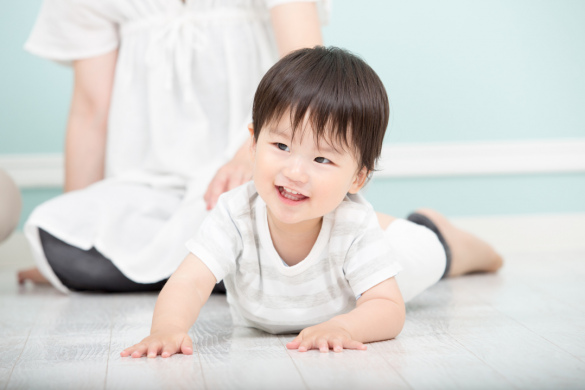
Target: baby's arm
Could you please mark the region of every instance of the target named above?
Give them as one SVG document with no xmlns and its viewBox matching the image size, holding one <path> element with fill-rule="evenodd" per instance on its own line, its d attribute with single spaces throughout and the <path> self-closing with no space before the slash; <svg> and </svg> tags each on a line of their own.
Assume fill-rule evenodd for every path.
<svg viewBox="0 0 585 390">
<path fill-rule="evenodd" d="M 190 328 L 196 320 L 201 309 L 209 297 L 216 281 L 215 277 L 206 265 L 195 255 L 189 254 L 169 279 L 162 290 L 156 302 L 150 335 L 137 344 L 122 351 L 121 356 L 131 356 L 137 358 L 141 357 L 145 354 L 149 357 L 155 357 L 159 354 L 163 357 L 168 357 L 180 351 L 184 354 L 193 354 L 192 342 L 188 334 Z"/>
<path fill-rule="evenodd" d="M 322 352 L 327 352 L 330 348 L 337 352 L 341 352 L 343 348 L 366 350 L 364 343 L 391 339 L 397 336 L 403 328 L 405 317 L 405 306 L 397 284 L 394 278 L 390 278 L 366 291 L 357 301 L 357 307 L 349 313 L 337 316 L 324 323 L 304 329 L 293 341 L 287 344 L 288 349 L 297 349 L 302 352 L 312 349 L 318 349 Z"/>
</svg>

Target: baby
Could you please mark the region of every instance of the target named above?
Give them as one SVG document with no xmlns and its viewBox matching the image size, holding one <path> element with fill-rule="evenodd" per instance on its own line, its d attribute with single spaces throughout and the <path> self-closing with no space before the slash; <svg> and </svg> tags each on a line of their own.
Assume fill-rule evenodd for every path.
<svg viewBox="0 0 585 390">
<path fill-rule="evenodd" d="M 254 166 L 253 181 L 224 194 L 203 224 L 197 236 L 186 244 L 190 253 L 164 286 L 156 303 L 150 336 L 122 352 L 122 356 L 167 357 L 176 353 L 190 354 L 194 351 L 188 332 L 217 282 L 224 281 L 234 325 L 255 327 L 271 333 L 300 333 L 287 347 L 302 352 L 312 349 L 340 352 L 344 349 L 366 349 L 365 343 L 394 338 L 401 332 L 405 318 L 404 300 L 395 277 L 402 268 L 403 259 L 387 244 L 388 240 L 373 209 L 358 192 L 366 183 L 380 154 L 389 114 L 388 99 L 383 84 L 375 73 L 364 61 L 341 49 L 316 47 L 292 52 L 272 67 L 261 81 L 254 98 L 253 123 L 248 126 L 253 141 L 251 151 Z M 433 284 L 449 270 L 449 250 L 440 233 L 412 224 L 432 236 L 439 254 Z M 397 219 L 391 225 L 400 226 Z"/>
</svg>

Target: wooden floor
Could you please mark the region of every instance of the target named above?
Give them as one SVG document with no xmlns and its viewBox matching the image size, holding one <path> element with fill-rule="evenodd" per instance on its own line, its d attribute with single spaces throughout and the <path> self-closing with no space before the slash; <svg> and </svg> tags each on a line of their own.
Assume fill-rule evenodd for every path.
<svg viewBox="0 0 585 390">
<path fill-rule="evenodd" d="M 14 270 L 30 264 L 31 260 L 21 235 L 17 234 L 0 247 L 0 389 L 178 389 L 182 388 L 229 389 L 392 389 L 396 388 L 423 389 L 585 389 L 585 214 L 567 216 L 507 217 L 457 220 L 458 224 L 491 240 L 505 257 L 506 265 L 497 275 L 473 275 L 441 282 L 408 304 L 405 329 L 397 339 L 368 345 L 368 350 L 322 354 L 316 351 L 301 353 L 286 350 L 284 346 L 293 336 L 274 336 L 252 329 L 233 328 L 224 296 L 212 296 L 191 332 L 195 349 L 193 356 L 176 355 L 168 359 L 120 358 L 120 351 L 148 334 L 156 294 L 103 295 L 91 294 L 62 295 L 50 287 L 17 286 Z"/>
</svg>

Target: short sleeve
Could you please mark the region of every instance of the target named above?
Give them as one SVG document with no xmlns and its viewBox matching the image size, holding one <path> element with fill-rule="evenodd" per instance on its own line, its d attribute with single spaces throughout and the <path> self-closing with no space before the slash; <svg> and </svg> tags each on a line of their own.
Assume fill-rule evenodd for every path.
<svg viewBox="0 0 585 390">
<path fill-rule="evenodd" d="M 378 284 L 398 274 L 401 268 L 385 239 L 384 233 L 372 208 L 369 206 L 367 215 L 357 230 L 359 233 L 348 250 L 344 264 L 344 270 L 345 276 L 351 287 L 356 297 L 357 297 Z"/>
<path fill-rule="evenodd" d="M 69 65 L 74 60 L 94 57 L 111 51 L 117 48 L 119 44 L 118 26 L 114 19 L 115 15 L 104 2 L 92 0 L 45 0 L 43 4 L 32 31 L 25 45 L 25 49 L 35 55 Z"/>
<path fill-rule="evenodd" d="M 217 282 L 223 280 L 225 276 L 233 272 L 236 266 L 236 261 L 240 256 L 243 246 L 242 237 L 230 213 L 224 194 L 222 194 L 213 210 L 208 215 L 202 224 L 195 238 L 189 240 L 186 244 L 188 250 L 196 256 L 209 268 L 216 278 Z"/>
<path fill-rule="evenodd" d="M 326 25 L 328 24 L 331 12 L 331 0 L 265 0 L 268 8 L 269 9 L 278 5 L 294 2 L 312 2 L 317 4 L 319 15 L 320 20 L 322 25 Z"/>
</svg>

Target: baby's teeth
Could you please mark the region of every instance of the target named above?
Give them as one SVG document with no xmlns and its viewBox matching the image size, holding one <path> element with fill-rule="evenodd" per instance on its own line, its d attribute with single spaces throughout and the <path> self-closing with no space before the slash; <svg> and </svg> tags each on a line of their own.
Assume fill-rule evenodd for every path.
<svg viewBox="0 0 585 390">
<path fill-rule="evenodd" d="M 296 195 L 299 194 L 299 193 L 288 188 L 284 187 L 283 187 L 286 191 Z"/>
</svg>

